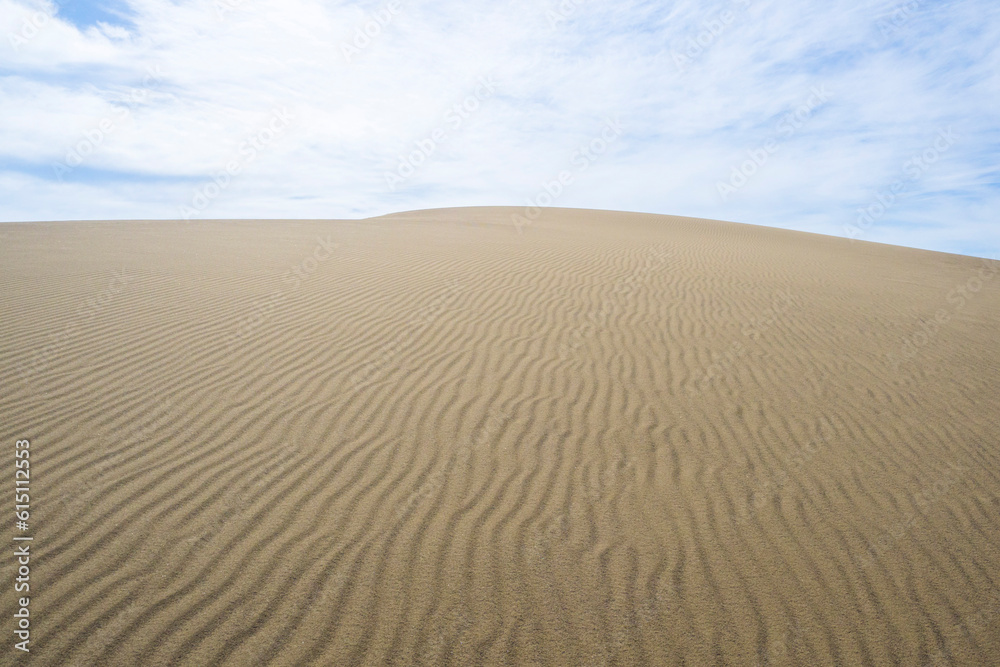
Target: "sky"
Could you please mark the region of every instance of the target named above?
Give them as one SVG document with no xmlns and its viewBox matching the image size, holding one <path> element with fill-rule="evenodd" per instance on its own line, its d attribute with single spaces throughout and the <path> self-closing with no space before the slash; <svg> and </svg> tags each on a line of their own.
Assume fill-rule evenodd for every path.
<svg viewBox="0 0 1000 667">
<path fill-rule="evenodd" d="M 306 218 L 355 219 L 414 209 L 483 205 L 576 207 L 647 212 L 727 220 L 984 257 L 1000 257 L 1000 4 L 994 0 L 889 2 L 727 0 L 706 2 L 563 0 L 397 0 L 347 3 L 329 0 L 0 0 L 0 221 L 127 219 Z"/>
</svg>

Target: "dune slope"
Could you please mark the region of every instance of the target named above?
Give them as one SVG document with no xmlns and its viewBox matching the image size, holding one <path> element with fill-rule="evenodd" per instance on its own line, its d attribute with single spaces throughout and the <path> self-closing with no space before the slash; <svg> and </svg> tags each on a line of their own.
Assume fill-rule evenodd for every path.
<svg viewBox="0 0 1000 667">
<path fill-rule="evenodd" d="M 12 488 L 15 439 L 31 440 L 31 664 L 167 665 L 330 664 L 578 665 L 745 664 L 994 664 L 1000 652 L 1000 263 L 732 223 L 638 214 L 550 209 L 528 224 L 512 225 L 517 209 L 475 208 L 413 212 L 360 221 L 107 222 L 4 224 L 1 231 L 0 428 Z M 0 612 L 11 630 L 16 597 L 6 586 Z M 0 663 L 13 664 L 18 652 L 5 646 Z M 13 548 L 7 548 L 4 571 L 14 572 Z"/>
</svg>

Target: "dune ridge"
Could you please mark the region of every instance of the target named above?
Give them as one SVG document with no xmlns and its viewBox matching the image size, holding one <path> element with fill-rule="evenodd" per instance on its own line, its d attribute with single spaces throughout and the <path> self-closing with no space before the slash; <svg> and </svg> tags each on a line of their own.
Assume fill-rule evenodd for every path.
<svg viewBox="0 0 1000 667">
<path fill-rule="evenodd" d="M 509 222 L 518 209 L 484 207 L 410 212 L 357 221 L 86 222 L 6 224 L 1 256 L 2 442 L 31 438 L 33 500 L 32 665 L 440 664 L 991 664 L 1000 653 L 1000 345 L 1000 262 L 719 221 L 604 211 L 547 209 L 527 227 Z M 0 613 L 11 619 L 16 598 L 6 589 Z"/>
</svg>

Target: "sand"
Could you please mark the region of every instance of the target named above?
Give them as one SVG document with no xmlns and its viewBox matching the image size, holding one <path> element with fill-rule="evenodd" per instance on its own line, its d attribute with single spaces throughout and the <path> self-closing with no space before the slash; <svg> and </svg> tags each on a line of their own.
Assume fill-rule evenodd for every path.
<svg viewBox="0 0 1000 667">
<path fill-rule="evenodd" d="M 4 224 L 1 229 L 0 433 L 8 464 L 3 487 L 13 488 L 15 439 L 31 442 L 31 665 L 773 665 L 998 664 L 1000 653 L 1000 262 L 732 223 L 653 215 L 557 209 L 514 225 L 519 209 L 471 208 L 415 212 L 359 221 L 100 222 Z M 2 664 L 21 663 L 14 639 L 13 545 L 4 549 Z"/>
</svg>

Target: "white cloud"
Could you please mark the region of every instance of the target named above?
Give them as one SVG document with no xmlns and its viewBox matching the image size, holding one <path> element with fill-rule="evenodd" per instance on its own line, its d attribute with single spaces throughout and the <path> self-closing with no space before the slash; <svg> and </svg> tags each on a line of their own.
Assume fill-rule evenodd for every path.
<svg viewBox="0 0 1000 667">
<path fill-rule="evenodd" d="M 903 163 L 949 124 L 962 138 L 861 238 L 986 255 L 1000 251 L 1000 235 L 992 224 L 1000 199 L 997 175 L 1000 11 L 989 2 L 927 3 L 874 3 L 725 0 L 707 3 L 615 2 L 443 2 L 430 5 L 409 0 L 355 3 L 315 0 L 132 0 L 129 26 L 99 24 L 82 29 L 59 17 L 52 2 L 0 0 L 0 168 L 1 220 L 110 217 L 177 218 L 197 188 L 217 174 L 277 108 L 288 108 L 295 121 L 263 150 L 201 214 L 205 217 L 353 217 L 456 204 L 523 204 L 570 162 L 578 147 L 598 136 L 606 119 L 620 117 L 625 133 L 556 199 L 555 205 L 611 208 L 719 218 L 840 235 L 878 190 L 898 179 Z M 384 177 L 439 127 L 449 130 L 432 155 L 393 192 Z M 717 184 L 771 138 L 779 147 L 733 196 L 721 199 Z M 474 93 L 481 76 L 494 78 L 497 90 L 451 129 L 446 113 Z M 787 137 L 778 124 L 822 85 L 831 95 Z M 51 167 L 88 142 L 109 118 L 113 125 L 61 182 Z"/>
</svg>

